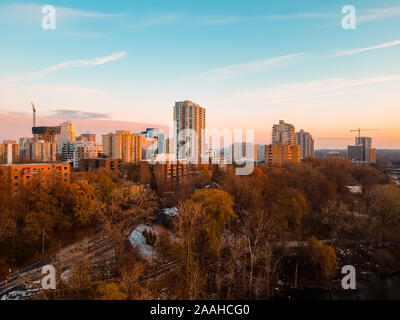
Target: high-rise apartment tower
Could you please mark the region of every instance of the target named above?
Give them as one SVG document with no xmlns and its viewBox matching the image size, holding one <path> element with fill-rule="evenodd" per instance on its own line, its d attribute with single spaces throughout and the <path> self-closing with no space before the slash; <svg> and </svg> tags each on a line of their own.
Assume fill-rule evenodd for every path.
<svg viewBox="0 0 400 320">
<path fill-rule="evenodd" d="M 173 115 L 173 119 L 176 123 L 175 142 L 175 153 L 178 159 L 185 159 L 198 161 L 203 153 L 204 149 L 202 138 L 202 133 L 206 125 L 206 117 L 205 108 L 191 101 L 187 100 L 175 103 Z"/>
</svg>

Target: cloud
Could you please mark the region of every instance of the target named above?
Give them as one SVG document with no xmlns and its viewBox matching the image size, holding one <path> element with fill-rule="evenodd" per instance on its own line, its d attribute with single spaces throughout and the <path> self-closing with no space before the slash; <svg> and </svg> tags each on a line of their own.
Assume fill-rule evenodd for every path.
<svg viewBox="0 0 400 320">
<path fill-rule="evenodd" d="M 285 14 L 277 14 L 254 16 L 218 16 L 200 17 L 196 19 L 200 24 L 209 25 L 222 25 L 243 22 L 272 21 L 295 20 L 305 20 L 328 19 L 332 20 L 341 17 L 336 13 L 308 12 L 297 12 L 299 13 Z M 396 6 L 394 7 L 386 8 L 366 9 L 357 11 L 357 22 L 364 22 L 382 19 L 400 17 L 400 6 Z"/>
<path fill-rule="evenodd" d="M 205 25 L 222 25 L 235 23 L 240 22 L 246 20 L 245 18 L 234 16 L 212 16 L 208 17 L 204 17 L 198 18 L 196 19 L 198 24 Z"/>
<path fill-rule="evenodd" d="M 320 13 L 296 13 L 292 14 L 273 15 L 255 16 L 228 16 L 230 15 L 222 16 L 223 15 L 215 16 L 199 17 L 194 20 L 199 24 L 208 25 L 218 25 L 231 24 L 241 22 L 251 22 L 268 21 L 291 20 L 305 20 L 312 19 L 331 18 L 334 16 L 330 14 Z"/>
<path fill-rule="evenodd" d="M 0 9 L 0 18 L 4 20 L 15 22 L 35 22 L 39 21 L 42 16 L 41 12 L 43 5 L 36 4 L 30 3 L 11 3 L 11 4 L 4 6 Z M 61 7 L 55 6 L 56 12 L 57 20 L 61 20 L 92 19 L 105 19 L 118 18 L 123 16 L 120 14 L 109 14 L 91 11 L 73 9 L 65 7 Z"/>
<path fill-rule="evenodd" d="M 375 46 L 362 48 L 346 50 L 341 51 L 337 52 L 336 56 L 342 56 L 351 55 L 359 53 L 368 51 L 381 49 L 391 47 L 400 45 L 400 39 L 399 39 L 392 41 L 383 43 Z"/>
<path fill-rule="evenodd" d="M 0 118 L 5 116 L 16 117 L 25 117 L 31 115 L 27 112 L 18 111 L 0 110 Z"/>
<path fill-rule="evenodd" d="M 287 66 L 296 62 L 295 58 L 302 56 L 305 53 L 297 53 L 283 56 L 269 58 L 261 60 L 258 60 L 222 67 L 206 72 L 191 77 L 197 79 L 202 79 L 208 81 L 216 81 L 234 78 L 256 73 L 264 72 L 275 69 L 280 68 Z"/>
<path fill-rule="evenodd" d="M 334 15 L 325 13 L 313 13 L 309 12 L 307 13 L 298 13 L 282 15 L 272 15 L 266 16 L 261 19 L 266 20 L 285 20 L 304 19 L 313 19 L 330 18 L 334 17 Z"/>
<path fill-rule="evenodd" d="M 241 94 L 242 97 L 248 101 L 255 100 L 259 100 L 265 103 L 277 103 L 299 99 L 324 96 L 342 93 L 342 91 L 347 89 L 375 84 L 397 81 L 400 81 L 400 75 L 390 75 L 379 77 L 354 79 L 334 78 L 319 80 L 316 81 L 296 83 L 273 86 L 265 88 L 253 90 L 249 90 Z"/>
<path fill-rule="evenodd" d="M 324 140 L 354 140 L 354 137 L 315 137 L 315 139 Z"/>
<path fill-rule="evenodd" d="M 178 20 L 178 15 L 171 13 L 167 13 L 158 15 L 143 17 L 138 17 L 128 14 L 114 13 L 116 14 L 105 13 L 93 11 L 80 10 L 66 7 L 55 6 L 57 22 L 62 21 L 66 22 L 71 21 L 92 19 L 103 20 L 118 20 L 118 22 L 122 22 L 127 28 L 150 27 L 172 23 Z M 37 23 L 41 21 L 42 13 L 42 5 L 30 3 L 12 3 L 0 8 L 0 19 L 10 22 L 19 23 Z"/>
<path fill-rule="evenodd" d="M 59 109 L 61 110 L 55 110 L 52 115 L 48 116 L 49 118 L 66 119 L 71 119 L 69 120 L 78 119 L 111 119 L 111 114 L 106 113 L 86 112 L 75 110 Z"/>
<path fill-rule="evenodd" d="M 357 15 L 357 22 L 363 22 L 382 19 L 398 17 L 400 16 L 400 6 L 394 6 L 396 7 L 385 8 L 371 9 L 363 10 L 360 12 L 362 13 Z"/>
<path fill-rule="evenodd" d="M 252 16 L 212 15 L 206 16 L 196 16 L 192 14 L 163 13 L 158 15 L 154 15 L 145 17 L 138 17 L 130 14 L 112 13 L 105 13 L 94 11 L 81 10 L 65 7 L 55 6 L 57 18 L 57 21 L 70 21 L 90 19 L 96 19 L 109 20 L 118 19 L 119 22 L 123 22 L 127 28 L 131 28 L 152 27 L 169 24 L 177 22 L 194 24 L 199 25 L 223 25 L 237 23 L 247 21 L 247 22 L 288 20 L 299 19 L 315 19 L 328 18 L 334 16 L 331 14 L 321 13 L 303 12 L 288 14 L 280 14 Z M 37 23 L 40 19 L 42 15 L 41 11 L 43 6 L 38 4 L 30 3 L 21 3 L 17 2 L 6 5 L 0 8 L 0 19 L 17 23 Z"/>
<path fill-rule="evenodd" d="M 146 17 L 142 18 L 130 17 L 126 20 L 126 26 L 133 29 L 138 28 L 154 27 L 156 26 L 170 24 L 178 21 L 180 17 L 176 14 L 171 14 L 173 13 L 169 14 L 164 14 L 153 16 Z"/>
<path fill-rule="evenodd" d="M 120 51 L 107 56 L 96 58 L 90 59 L 86 59 L 69 61 L 60 63 L 44 69 L 34 72 L 10 77 L 0 78 L 0 82 L 16 82 L 29 80 L 38 78 L 49 73 L 54 72 L 59 70 L 73 67 L 92 66 L 97 66 L 102 65 L 109 62 L 120 60 L 126 56 L 126 51 Z"/>
<path fill-rule="evenodd" d="M 0 85 L 0 110 L 9 110 L 18 111 L 23 110 L 31 111 L 30 102 L 32 101 L 37 105 L 39 112 L 40 112 L 52 109 L 54 105 L 68 106 L 92 106 L 94 111 L 101 110 L 114 101 L 110 93 L 101 89 L 88 87 L 70 86 L 41 85 L 4 84 L 6 85 Z"/>
</svg>

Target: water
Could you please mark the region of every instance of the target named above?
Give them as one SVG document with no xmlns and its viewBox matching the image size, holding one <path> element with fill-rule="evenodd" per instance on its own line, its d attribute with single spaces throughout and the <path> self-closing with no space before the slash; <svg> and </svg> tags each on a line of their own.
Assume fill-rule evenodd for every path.
<svg viewBox="0 0 400 320">
<path fill-rule="evenodd" d="M 357 281 L 357 289 L 353 290 L 335 290 L 313 289 L 306 289 L 292 290 L 290 293 L 290 298 L 298 300 L 400 300 L 400 275 L 380 276 L 371 275 L 367 278 L 361 279 Z"/>
</svg>

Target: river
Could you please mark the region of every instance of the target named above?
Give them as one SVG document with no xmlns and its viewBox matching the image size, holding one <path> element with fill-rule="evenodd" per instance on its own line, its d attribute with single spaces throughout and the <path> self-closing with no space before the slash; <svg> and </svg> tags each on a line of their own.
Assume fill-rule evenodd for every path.
<svg viewBox="0 0 400 320">
<path fill-rule="evenodd" d="M 400 300 L 400 275 L 380 276 L 372 275 L 357 281 L 357 288 L 354 290 L 336 290 L 314 289 L 301 289 L 293 290 L 289 293 L 290 299 L 299 300 Z"/>
</svg>

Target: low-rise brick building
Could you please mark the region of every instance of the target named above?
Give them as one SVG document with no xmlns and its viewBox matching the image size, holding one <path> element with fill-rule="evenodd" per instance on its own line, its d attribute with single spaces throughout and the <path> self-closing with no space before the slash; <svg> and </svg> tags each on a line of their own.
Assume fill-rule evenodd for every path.
<svg viewBox="0 0 400 320">
<path fill-rule="evenodd" d="M 22 186 L 27 182 L 34 179 L 40 179 L 41 183 L 44 183 L 50 179 L 50 177 L 57 177 L 61 178 L 65 182 L 70 182 L 70 165 L 67 163 L 38 163 L 36 164 L 8 164 L 0 165 L 0 170 L 2 173 L 3 178 L 9 181 L 14 189 L 16 189 Z"/>
</svg>

